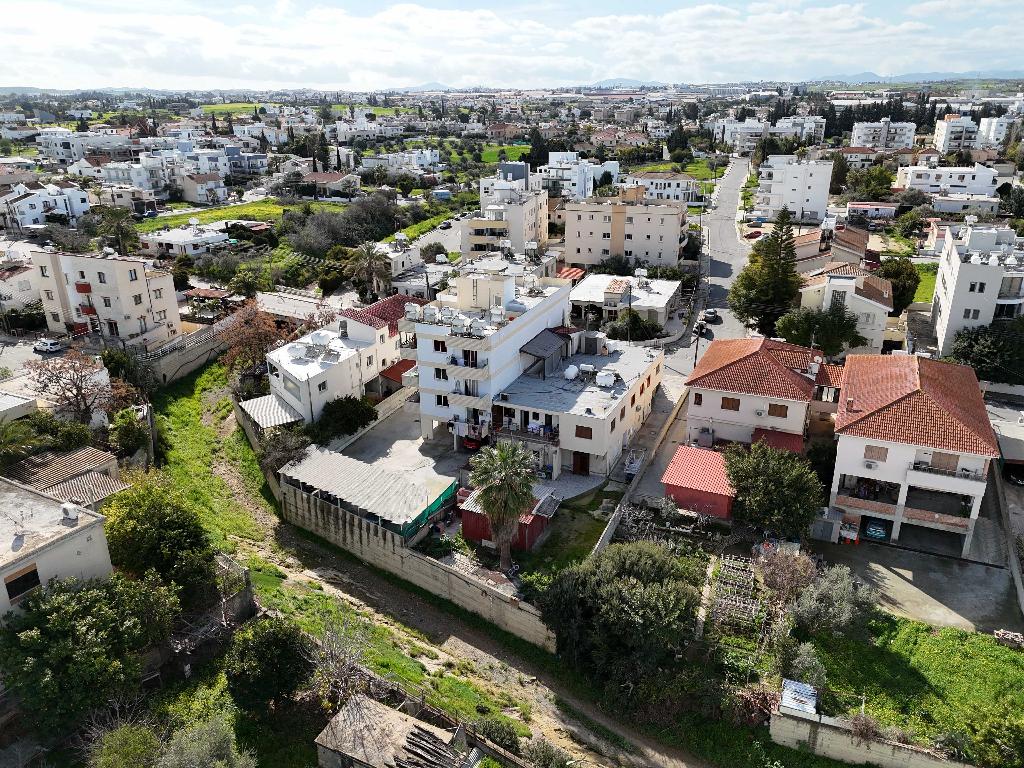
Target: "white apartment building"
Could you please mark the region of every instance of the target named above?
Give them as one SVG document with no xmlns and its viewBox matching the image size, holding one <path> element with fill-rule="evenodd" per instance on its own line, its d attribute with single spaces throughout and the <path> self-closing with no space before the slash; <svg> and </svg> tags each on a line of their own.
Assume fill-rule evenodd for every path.
<svg viewBox="0 0 1024 768">
<path fill-rule="evenodd" d="M 644 189 L 640 187 L 624 188 L 618 198 L 591 198 L 584 201 L 567 203 L 565 207 L 565 261 L 568 266 L 584 267 L 598 263 L 612 256 L 623 256 L 638 264 L 675 267 L 678 263 L 682 247 L 686 240 L 686 207 L 673 203 L 652 204 L 643 202 Z"/>
<path fill-rule="evenodd" d="M 265 137 L 269 144 L 275 146 L 279 146 L 287 143 L 288 139 L 287 128 L 280 128 L 260 122 L 254 122 L 252 123 L 235 123 L 233 126 L 233 133 L 236 137 L 258 141 L 261 137 Z"/>
<path fill-rule="evenodd" d="M 37 283 L 37 271 L 33 265 L 12 260 L 0 262 L 0 312 L 5 312 L 12 309 L 22 309 L 29 305 L 39 301 L 39 291 Z"/>
<path fill-rule="evenodd" d="M 98 204 L 110 206 L 127 208 L 136 213 L 142 214 L 148 211 L 156 211 L 156 196 L 153 191 L 130 185 L 101 186 L 98 190 L 91 191 L 91 198 Z"/>
<path fill-rule="evenodd" d="M 843 510 L 843 526 L 859 534 L 869 522 L 883 525 L 890 540 L 914 547 L 917 528 L 931 529 L 925 540 L 953 555 L 968 556 L 992 461 L 1001 455 L 973 369 L 913 355 L 851 355 L 844 366 L 835 430 L 839 445 L 829 505 Z"/>
<path fill-rule="evenodd" d="M 481 195 L 481 215 L 468 220 L 462 234 L 462 252 L 467 253 L 497 250 L 509 250 L 519 253 L 544 247 L 548 240 L 547 192 L 543 190 L 524 190 L 520 181 L 498 181 L 492 183 L 489 195 Z"/>
<path fill-rule="evenodd" d="M 944 240 L 932 308 L 932 318 L 935 328 L 939 354 L 947 354 L 957 332 L 965 328 L 990 325 L 994 320 L 1012 319 L 1024 314 L 1024 238 L 1017 237 L 1015 231 L 1010 227 L 978 226 L 969 215 L 967 224 L 954 234 L 952 227 Z"/>
<path fill-rule="evenodd" d="M 749 118 L 742 122 L 729 118 L 711 122 L 707 127 L 712 131 L 715 142 L 727 144 L 740 154 L 748 154 L 755 149 L 758 141 L 767 133 L 770 123 L 766 121 Z"/>
<path fill-rule="evenodd" d="M 18 230 L 31 225 L 44 225 L 53 221 L 58 217 L 65 217 L 72 224 L 90 208 L 88 194 L 76 185 L 66 181 L 49 184 L 43 184 L 32 181 L 15 183 L 7 194 L 0 196 L 0 225 L 8 229 Z"/>
<path fill-rule="evenodd" d="M 685 173 L 670 171 L 637 171 L 626 175 L 624 184 L 628 187 L 637 186 L 645 188 L 644 197 L 646 202 L 669 201 L 688 203 L 696 201 L 702 194 L 699 180 Z"/>
<path fill-rule="evenodd" d="M 884 118 L 876 122 L 856 122 L 853 126 L 850 142 L 850 147 L 861 147 L 886 150 L 899 150 L 913 147 L 916 128 L 916 124 L 912 122 L 894 122 L 889 118 Z"/>
<path fill-rule="evenodd" d="M 995 195 L 998 173 L 993 169 L 976 162 L 973 167 L 933 167 L 921 165 L 909 166 L 898 169 L 895 186 L 907 189 L 917 189 L 930 195 L 956 193 L 961 194 L 991 196 Z"/>
<path fill-rule="evenodd" d="M 888 314 L 893 309 L 892 286 L 890 281 L 876 276 L 857 265 L 837 261 L 803 276 L 803 284 L 800 294 L 800 307 L 810 309 L 825 310 L 837 304 L 844 307 L 857 316 L 857 331 L 868 341 L 865 345 L 847 350 L 843 354 L 864 353 L 881 353 L 884 339 Z"/>
<path fill-rule="evenodd" d="M 536 173 L 543 189 L 547 190 L 550 197 L 562 197 L 574 200 L 582 200 L 589 196 L 605 173 L 610 173 L 613 184 L 618 183 L 620 170 L 619 161 L 609 160 L 602 163 L 581 158 L 578 152 L 550 152 L 547 164 L 537 169 Z"/>
<path fill-rule="evenodd" d="M 833 162 L 829 160 L 809 160 L 801 161 L 794 155 L 771 155 L 761 164 L 758 171 L 759 184 L 756 192 L 754 205 L 756 214 L 773 220 L 784 207 L 788 208 L 796 220 L 809 221 L 820 221 L 826 216 Z"/>
<path fill-rule="evenodd" d="M 979 148 L 988 148 L 997 149 L 1002 147 L 1014 125 L 1019 121 L 1018 117 L 1010 115 L 1005 115 L 998 117 L 992 117 L 980 118 L 977 141 Z"/>
<path fill-rule="evenodd" d="M 51 248 L 32 252 L 32 261 L 38 272 L 39 288 L 48 329 L 57 334 L 98 334 L 115 344 L 158 346 L 177 336 L 182 329 L 173 282 L 170 272 L 152 269 L 148 261 L 140 258 L 120 256 L 111 252 L 88 254 L 63 253 Z"/>
<path fill-rule="evenodd" d="M 826 125 L 826 118 L 822 116 L 810 115 L 806 116 L 793 116 L 781 118 L 777 121 L 774 127 L 769 128 L 769 135 L 783 137 L 791 137 L 796 138 L 803 142 L 818 143 L 823 142 Z"/>
<path fill-rule="evenodd" d="M 471 265 L 449 281 L 449 287 L 428 305 L 409 304 L 398 329 L 404 334 L 412 334 L 413 346 L 402 348 L 402 358 L 416 360 L 420 398 L 421 430 L 425 438 L 433 437 L 441 426 L 453 434 L 455 447 L 462 439 L 481 440 L 490 434 L 493 405 L 501 401 L 500 394 L 535 361 L 522 349 L 542 332 L 568 324 L 570 282 L 564 279 L 524 277 L 521 286 L 516 275 L 475 268 Z"/>
<path fill-rule="evenodd" d="M 631 309 L 644 319 L 656 322 L 664 326 L 679 304 L 682 284 L 678 281 L 647 279 L 644 270 L 638 270 L 642 275 L 627 277 L 605 274 L 589 274 L 574 287 L 569 295 L 573 317 L 585 323 L 589 314 L 596 314 L 600 322 L 616 321 L 620 312 Z"/>
<path fill-rule="evenodd" d="M 990 195 L 973 195 L 962 193 L 949 193 L 932 195 L 930 207 L 938 213 L 955 213 L 994 214 L 998 212 L 1001 200 L 998 196 Z"/>
<path fill-rule="evenodd" d="M 228 192 L 221 175 L 217 173 L 196 173 L 183 176 L 180 181 L 183 199 L 188 202 L 204 205 L 218 205 L 224 203 L 227 199 Z"/>
<path fill-rule="evenodd" d="M 977 148 L 978 138 L 978 126 L 970 117 L 966 117 L 956 114 L 948 114 L 936 122 L 933 144 L 936 150 L 943 154 L 965 150 L 971 150 Z"/>
<path fill-rule="evenodd" d="M 438 149 L 422 148 L 415 148 L 407 151 L 388 153 L 370 156 L 362 156 L 361 161 L 361 167 L 366 168 L 382 167 L 389 170 L 397 170 L 405 168 L 420 170 L 420 171 L 437 167 L 440 163 L 440 153 Z"/>
<path fill-rule="evenodd" d="M 220 244 L 228 242 L 229 236 L 223 229 L 212 225 L 200 226 L 183 225 L 176 228 L 144 233 L 140 233 L 139 237 L 143 253 L 148 256 L 161 259 L 172 259 L 180 255 L 194 256 L 208 253 Z"/>
<path fill-rule="evenodd" d="M 75 578 L 82 580 L 106 577 L 112 569 L 103 526 L 105 517 L 84 507 L 61 501 L 22 484 L 0 478 L 0 577 L 4 585 L 0 592 L 0 624 L 6 612 L 16 609 L 31 592 L 55 579 Z"/>
<path fill-rule="evenodd" d="M 93 131 L 79 132 L 59 127 L 48 127 L 39 130 L 36 139 L 39 149 L 40 156 L 49 162 L 65 166 L 81 159 L 87 154 L 100 150 L 108 150 L 130 146 L 132 139 L 124 134 Z"/>
<path fill-rule="evenodd" d="M 568 334 L 545 330 L 522 348 L 529 362 L 523 374 L 505 386 L 493 405 L 492 420 L 497 441 L 518 441 L 533 452 L 538 470 L 546 477 L 558 478 L 564 470 L 579 475 L 608 475 L 631 440 L 650 414 L 653 395 L 662 378 L 664 351 L 608 340 L 602 333 Z"/>
<path fill-rule="evenodd" d="M 383 394 L 378 377 L 385 370 L 399 362 L 401 346 L 410 346 L 409 336 L 399 335 L 398 321 L 407 306 L 419 306 L 425 301 L 395 294 L 360 310 L 344 310 L 338 319 L 330 325 L 268 352 L 266 356 L 271 393 L 240 404 L 261 429 L 301 421 L 309 424 L 319 419 L 327 402 L 348 396 L 360 398 L 368 393 Z"/>
</svg>

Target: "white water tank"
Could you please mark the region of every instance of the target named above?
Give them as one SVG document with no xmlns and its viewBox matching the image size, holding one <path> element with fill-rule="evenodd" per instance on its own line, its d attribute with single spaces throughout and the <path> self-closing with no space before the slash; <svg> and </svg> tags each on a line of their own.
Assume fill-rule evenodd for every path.
<svg viewBox="0 0 1024 768">
<path fill-rule="evenodd" d="M 414 303 L 406 303 L 404 309 L 406 319 L 413 320 L 419 319 L 421 315 L 421 306 Z"/>
<path fill-rule="evenodd" d="M 593 373 L 595 370 L 595 366 L 592 364 L 581 364 L 579 367 L 581 372 L 586 373 Z"/>
<path fill-rule="evenodd" d="M 596 382 L 599 387 L 610 387 L 614 385 L 615 381 L 615 373 L 608 371 L 602 371 L 596 375 Z"/>
<path fill-rule="evenodd" d="M 423 306 L 423 318 L 426 323 L 435 323 L 438 318 L 439 310 L 437 306 L 431 305 Z"/>
<path fill-rule="evenodd" d="M 482 319 L 477 318 L 472 320 L 470 323 L 470 333 L 475 336 L 483 336 L 486 325 Z"/>
<path fill-rule="evenodd" d="M 326 346 L 333 338 L 333 336 L 330 332 L 322 330 L 317 330 L 310 335 L 310 339 L 314 345 Z"/>
<path fill-rule="evenodd" d="M 570 365 L 565 369 L 564 374 L 565 379 L 570 381 L 575 379 L 578 375 L 579 371 L 578 367 L 574 365 Z"/>
<path fill-rule="evenodd" d="M 306 352 L 306 345 L 299 343 L 293 343 L 288 346 L 288 354 L 291 359 L 299 359 L 305 356 Z"/>
<path fill-rule="evenodd" d="M 501 306 L 495 306 L 490 309 L 490 318 L 493 323 L 498 324 L 504 322 L 505 316 L 505 309 Z"/>
<path fill-rule="evenodd" d="M 461 314 L 453 317 L 451 323 L 452 333 L 465 333 L 467 328 L 467 318 Z"/>
</svg>

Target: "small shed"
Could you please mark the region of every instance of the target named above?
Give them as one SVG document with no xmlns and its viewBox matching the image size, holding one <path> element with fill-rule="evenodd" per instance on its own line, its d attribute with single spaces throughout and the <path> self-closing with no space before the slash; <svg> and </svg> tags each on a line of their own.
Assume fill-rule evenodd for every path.
<svg viewBox="0 0 1024 768">
<path fill-rule="evenodd" d="M 558 504 L 557 500 L 549 494 L 539 499 L 534 499 L 520 515 L 517 539 L 512 543 L 512 549 L 519 551 L 530 551 L 543 541 Z M 459 506 L 462 516 L 462 536 L 472 542 L 491 541 L 491 532 L 489 520 L 480 503 L 480 491 L 473 491 Z"/>
<path fill-rule="evenodd" d="M 681 508 L 723 519 L 730 519 L 735 492 L 728 480 L 724 455 L 711 449 L 680 444 L 662 477 L 666 496 L 672 499 Z"/>
</svg>

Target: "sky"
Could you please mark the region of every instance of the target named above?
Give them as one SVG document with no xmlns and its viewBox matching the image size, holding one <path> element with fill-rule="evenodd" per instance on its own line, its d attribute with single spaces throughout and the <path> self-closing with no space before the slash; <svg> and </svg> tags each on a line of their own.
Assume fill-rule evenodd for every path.
<svg viewBox="0 0 1024 768">
<path fill-rule="evenodd" d="M 755 80 L 796 80 L 869 71 L 889 75 L 911 72 L 1024 69 L 1019 33 L 1024 24 L 1023 0 L 869 0 L 833 4 L 816 0 L 711 0 L 707 2 L 669 2 L 665 0 L 558 2 L 535 0 L 423 0 L 399 3 L 331 0 L 0 0 L 0 87 L 27 86 L 50 88 L 146 87 L 162 89 L 299 88 L 354 90 L 401 88 L 435 81 L 454 88 L 479 86 L 521 88 L 586 84 L 611 77 L 695 83 Z"/>
</svg>

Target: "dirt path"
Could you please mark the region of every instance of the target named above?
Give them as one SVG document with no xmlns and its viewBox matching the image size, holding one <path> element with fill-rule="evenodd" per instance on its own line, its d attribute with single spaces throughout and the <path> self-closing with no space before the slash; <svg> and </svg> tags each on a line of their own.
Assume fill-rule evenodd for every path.
<svg viewBox="0 0 1024 768">
<path fill-rule="evenodd" d="M 254 498 L 231 461 L 221 460 L 212 468 L 230 487 L 236 500 L 250 510 L 267 537 L 261 542 L 238 540 L 239 549 L 274 563 L 294 582 L 317 582 L 325 592 L 371 614 L 372 622 L 386 626 L 399 637 L 422 644 L 422 638 L 414 638 L 405 628 L 410 628 L 428 637 L 438 657 L 432 664 L 468 662 L 466 676 L 488 692 L 508 692 L 530 705 L 529 727 L 571 754 L 580 765 L 613 766 L 657 766 L 661 768 L 705 768 L 706 764 L 670 747 L 666 747 L 603 714 L 593 703 L 576 697 L 548 673 L 515 654 L 482 631 L 415 594 L 382 579 L 368 567 L 299 535 L 295 528 L 268 511 L 262 498 Z M 224 438 L 236 428 L 231 415 L 217 429 Z M 573 718 L 579 715 L 600 727 Z"/>
</svg>

